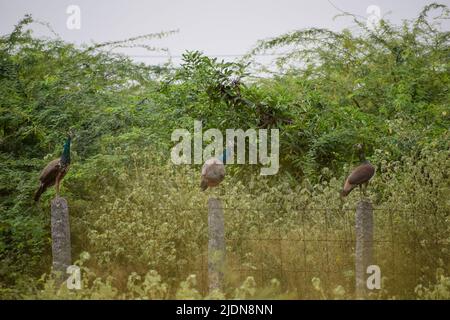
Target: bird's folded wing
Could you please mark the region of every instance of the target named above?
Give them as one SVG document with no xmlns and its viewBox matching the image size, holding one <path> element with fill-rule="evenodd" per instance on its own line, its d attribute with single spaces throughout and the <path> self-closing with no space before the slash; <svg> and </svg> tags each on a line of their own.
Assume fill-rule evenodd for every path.
<svg viewBox="0 0 450 320">
<path fill-rule="evenodd" d="M 360 184 L 366 182 L 371 179 L 374 174 L 374 167 L 370 164 L 363 164 L 354 169 L 354 170 L 348 178 L 348 182 L 353 185 L 358 184 Z"/>
<path fill-rule="evenodd" d="M 39 178 L 41 181 L 46 179 L 47 177 L 56 176 L 56 175 L 58 172 L 60 165 L 60 159 L 56 159 L 52 161 L 42 170 L 42 171 L 39 177 Z"/>
</svg>

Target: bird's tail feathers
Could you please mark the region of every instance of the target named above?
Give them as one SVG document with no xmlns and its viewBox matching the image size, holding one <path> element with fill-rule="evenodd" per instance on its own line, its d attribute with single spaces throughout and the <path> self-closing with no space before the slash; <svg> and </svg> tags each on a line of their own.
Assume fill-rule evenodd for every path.
<svg viewBox="0 0 450 320">
<path fill-rule="evenodd" d="M 46 189 L 44 184 L 42 183 L 41 183 L 37 191 L 35 192 L 34 197 L 34 201 L 37 202 L 38 202 L 42 194 L 45 190 Z"/>
<path fill-rule="evenodd" d="M 203 178 L 201 181 L 200 187 L 202 191 L 205 191 L 208 187 L 207 183 Z"/>
</svg>

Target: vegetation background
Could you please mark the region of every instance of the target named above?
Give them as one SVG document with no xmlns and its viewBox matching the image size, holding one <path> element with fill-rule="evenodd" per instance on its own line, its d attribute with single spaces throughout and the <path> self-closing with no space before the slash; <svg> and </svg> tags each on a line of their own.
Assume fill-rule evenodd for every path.
<svg viewBox="0 0 450 320">
<path fill-rule="evenodd" d="M 377 172 L 368 194 L 375 207 L 375 257 L 383 275 L 382 289 L 374 293 L 374 298 L 450 299 L 450 188 L 449 31 L 440 29 L 439 22 L 448 18 L 449 10 L 445 5 L 432 4 L 424 8 L 417 19 L 396 26 L 382 19 L 378 28 L 372 30 L 355 17 L 359 30 L 337 32 L 321 29 L 299 30 L 260 42 L 242 61 L 230 63 L 207 57 L 199 52 L 185 52 L 181 67 L 142 65 L 111 51 L 112 45 L 132 45 L 136 39 L 79 47 L 58 39 L 36 39 L 27 27 L 34 22 L 29 15 L 19 22 L 12 33 L 0 37 L 0 297 L 4 299 L 43 298 L 151 298 L 341 298 L 354 298 L 353 215 L 359 196 L 355 191 L 344 204 L 338 197 L 345 176 L 357 161 L 351 146 L 362 141 Z M 280 128 L 280 172 L 275 176 L 261 177 L 256 166 L 227 166 L 227 178 L 216 193 L 225 203 L 228 266 L 225 290 L 208 296 L 205 281 L 207 245 L 207 200 L 211 192 L 199 192 L 199 167 L 175 166 L 170 163 L 171 133 L 176 128 L 192 129 L 194 120 L 202 120 L 204 128 Z M 37 205 L 32 200 L 39 172 L 48 161 L 60 155 L 64 138 L 70 127 L 76 131 L 72 152 L 72 166 L 61 188 L 70 205 L 73 253 L 82 269 L 83 289 L 73 292 L 57 286 L 51 272 L 50 202 L 55 191 L 48 191 Z M 256 53 L 283 51 L 270 69 L 260 69 L 252 60 Z M 145 40 L 171 35 L 163 33 L 138 37 Z"/>
</svg>

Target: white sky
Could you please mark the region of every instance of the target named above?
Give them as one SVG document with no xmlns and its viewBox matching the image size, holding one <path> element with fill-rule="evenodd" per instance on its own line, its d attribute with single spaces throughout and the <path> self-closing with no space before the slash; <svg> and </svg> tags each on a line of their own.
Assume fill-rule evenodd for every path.
<svg viewBox="0 0 450 320">
<path fill-rule="evenodd" d="M 186 50 L 200 50 L 209 55 L 237 55 L 245 53 L 260 39 L 279 35 L 292 30 L 310 27 L 321 27 L 337 30 L 353 25 L 349 18 L 332 19 L 340 12 L 327 0 L 302 1 L 298 0 L 184 0 L 98 0 L 94 1 L 84 0 L 61 0 L 57 1 L 45 0 L 0 0 L 0 34 L 10 33 L 17 22 L 27 13 L 31 13 L 34 18 L 49 22 L 62 39 L 79 44 L 125 39 L 133 36 L 175 29 L 179 29 L 179 33 L 163 40 L 152 42 L 150 44 L 169 48 L 172 55 L 178 56 Z M 343 10 L 366 17 L 366 10 L 370 4 L 380 7 L 381 15 L 391 12 L 387 17 L 394 22 L 416 17 L 423 6 L 435 1 L 419 0 L 362 0 L 358 1 L 338 0 L 329 0 L 336 6 Z M 66 12 L 68 5 L 78 5 L 81 10 L 81 30 L 70 30 L 65 26 L 69 15 Z M 149 55 L 161 55 L 140 49 L 125 49 L 126 53 L 134 56 Z M 138 60 L 153 63 L 163 62 L 161 58 L 151 57 L 134 57 Z M 51 35 L 42 27 L 37 25 L 33 27 L 38 35 Z M 441 3 L 450 5 L 450 0 L 437 0 Z"/>
</svg>

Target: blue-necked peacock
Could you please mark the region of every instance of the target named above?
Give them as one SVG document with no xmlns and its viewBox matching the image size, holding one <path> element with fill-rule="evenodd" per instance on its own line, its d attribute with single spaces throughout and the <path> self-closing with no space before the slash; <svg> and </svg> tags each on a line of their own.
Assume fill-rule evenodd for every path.
<svg viewBox="0 0 450 320">
<path fill-rule="evenodd" d="M 56 195 L 59 196 L 59 189 L 61 181 L 69 170 L 71 160 L 70 155 L 70 151 L 72 134 L 70 132 L 64 144 L 63 151 L 61 157 L 50 162 L 42 171 L 39 177 L 40 183 L 39 187 L 34 196 L 34 200 L 38 201 L 43 192 L 45 192 L 47 188 L 52 186 L 56 184 Z"/>
<path fill-rule="evenodd" d="M 225 176 L 225 165 L 230 158 L 232 154 L 232 147 L 227 147 L 219 158 L 211 158 L 206 160 L 202 168 L 201 175 L 201 180 L 200 187 L 203 192 L 209 187 L 214 187 L 219 185 L 223 180 Z"/>
</svg>

